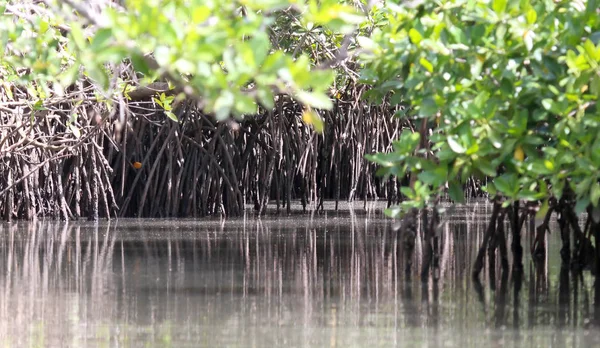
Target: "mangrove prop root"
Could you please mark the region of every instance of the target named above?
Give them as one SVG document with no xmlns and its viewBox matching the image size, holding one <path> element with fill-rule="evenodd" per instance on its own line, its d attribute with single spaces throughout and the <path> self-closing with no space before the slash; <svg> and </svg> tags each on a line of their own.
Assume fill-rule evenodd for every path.
<svg viewBox="0 0 600 348">
<path fill-rule="evenodd" d="M 405 269 L 405 273 L 406 279 L 411 279 L 412 262 L 412 258 L 415 246 L 415 243 L 418 231 L 417 221 L 418 217 L 418 209 L 412 207 L 406 214 L 403 219 L 402 224 L 401 230 L 403 243 L 405 251 L 406 260 Z"/>
<path fill-rule="evenodd" d="M 424 217 L 424 224 L 425 228 L 424 232 L 423 251 L 423 261 L 421 273 L 421 280 L 425 282 L 428 278 L 430 268 L 432 268 L 434 281 L 439 277 L 439 256 L 438 239 L 436 231 L 439 223 L 439 215 L 437 209 L 437 205 L 434 205 L 431 212 L 431 218 L 428 218 L 428 213 L 425 209 L 423 213 Z"/>
<path fill-rule="evenodd" d="M 478 252 L 473 268 L 472 275 L 473 279 L 477 280 L 479 279 L 479 275 L 483 267 L 483 263 L 486 250 L 489 241 L 492 236 L 495 232 L 496 226 L 496 221 L 500 208 L 500 202 L 494 202 L 489 224 Z"/>
<path fill-rule="evenodd" d="M 518 200 L 513 203 L 511 219 L 511 226 L 513 234 L 512 240 L 511 247 L 513 254 L 513 270 L 517 271 L 521 271 L 523 268 L 523 248 L 521 242 L 521 232 L 523 223 L 525 219 L 520 219 L 519 210 L 520 203 Z"/>
<path fill-rule="evenodd" d="M 128 217 L 196 217 L 214 214 L 239 215 L 255 196 L 258 210 L 264 214 L 270 199 L 275 199 L 290 214 L 294 201 L 300 201 L 306 210 L 313 203 L 324 209 L 324 199 L 345 200 L 384 198 L 391 202 L 399 202 L 398 180 L 383 180 L 375 175 L 376 165 L 364 159 L 365 154 L 391 151 L 393 142 L 410 122 L 391 117 L 396 111 L 386 99 L 381 105 L 371 105 L 360 99 L 367 87 L 350 83 L 342 98 L 335 100 L 333 110 L 320 113 L 327 125 L 322 136 L 302 121 L 303 106 L 286 96 L 277 96 L 273 110 L 259 110 L 258 115 L 239 121 L 218 122 L 192 101 L 181 101 L 173 111 L 180 122 L 173 122 L 153 100 L 152 91 L 139 91 L 132 99 L 119 98 L 111 110 L 96 100 L 93 85 L 79 84 L 63 96 L 45 105 L 46 110 L 38 111 L 20 105 L 10 112 L 0 109 L 0 219 L 32 219 L 37 216 L 66 219 L 86 217 L 92 220 L 113 216 Z M 26 100 L 30 98 L 26 90 L 15 90 L 15 98 Z M 75 122 L 70 118 L 76 112 L 79 116 Z"/>
<path fill-rule="evenodd" d="M 433 254 L 433 247 L 432 242 L 433 236 L 433 232 L 430 225 L 428 217 L 428 212 L 425 208 L 422 213 L 423 217 L 424 234 L 423 247 L 423 260 L 421 272 L 421 281 L 427 281 L 429 274 L 429 270 L 431 265 Z"/>
<path fill-rule="evenodd" d="M 508 274 L 509 267 L 508 258 L 507 243 L 505 230 L 504 225 L 505 216 L 505 212 L 501 211 L 499 214 L 497 221 L 497 225 L 496 232 L 498 236 L 498 243 L 500 254 L 501 265 L 503 274 Z"/>
<path fill-rule="evenodd" d="M 567 205 L 563 197 L 559 203 L 559 208 L 558 221 L 562 243 L 563 245 L 560 251 L 560 254 L 562 259 L 563 265 L 569 265 L 571 260 L 570 240 L 569 229 L 570 229 L 567 218 L 565 210 Z"/>
<path fill-rule="evenodd" d="M 586 268 L 593 268 L 594 261 L 595 249 L 590 240 L 583 232 L 580 228 L 578 218 L 571 206 L 565 207 L 565 212 L 566 218 L 574 233 L 575 241 L 575 246 L 572 259 L 572 263 L 571 265 L 575 272 L 579 272 Z"/>
<path fill-rule="evenodd" d="M 548 209 L 544 217 L 543 221 L 536 229 L 535 233 L 535 237 L 531 245 L 530 250 L 535 260 L 542 260 L 546 252 L 546 247 L 544 241 L 545 236 L 546 232 L 549 232 L 549 225 L 552 214 L 556 208 L 555 204 L 551 204 Z"/>
<path fill-rule="evenodd" d="M 496 252 L 498 245 L 499 235 L 498 231 L 500 224 L 498 223 L 496 227 L 496 231 L 491 235 L 489 240 L 487 252 L 488 260 L 488 265 L 490 282 L 490 286 L 495 290 L 496 278 Z M 496 220 L 501 221 L 502 219 L 501 217 L 502 213 L 500 213 L 500 217 Z"/>
</svg>

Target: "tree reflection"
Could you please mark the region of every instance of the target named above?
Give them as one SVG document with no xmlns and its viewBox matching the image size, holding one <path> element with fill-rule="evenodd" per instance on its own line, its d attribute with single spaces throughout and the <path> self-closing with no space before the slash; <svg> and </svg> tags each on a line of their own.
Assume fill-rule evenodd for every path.
<svg viewBox="0 0 600 348">
<path fill-rule="evenodd" d="M 570 277 L 569 269 L 561 269 L 556 284 L 548 274 L 549 263 L 560 264 L 560 257 L 533 262 L 519 274 L 504 272 L 500 260 L 488 260 L 482 283 L 470 283 L 469 274 L 485 229 L 489 207 L 478 206 L 456 212 L 444 220 L 430 246 L 437 257 L 429 277 L 420 277 L 425 245 L 418 234 L 410 262 L 412 266 L 409 278 L 404 274 L 407 264 L 402 236 L 395 233 L 390 221 L 356 214 L 296 218 L 183 221 L 158 221 L 128 220 L 99 224 L 71 224 L 48 222 L 0 226 L 0 335 L 13 345 L 33 340 L 32 331 L 44 338 L 45 345 L 82 345 L 97 342 L 116 342 L 123 345 L 140 340 L 192 342 L 221 346 L 244 339 L 250 345 L 280 345 L 288 341 L 345 346 L 352 342 L 391 344 L 407 340 L 425 340 L 435 347 L 451 341 L 477 347 L 485 340 L 510 339 L 520 342 L 525 329 L 552 326 L 560 328 L 568 324 L 582 326 L 600 322 L 598 286 L 586 286 L 590 277 Z M 537 336 L 533 340 L 543 345 L 554 338 Z M 508 336 L 502 331 L 508 327 L 515 329 Z M 494 329 L 481 337 L 484 328 Z"/>
</svg>

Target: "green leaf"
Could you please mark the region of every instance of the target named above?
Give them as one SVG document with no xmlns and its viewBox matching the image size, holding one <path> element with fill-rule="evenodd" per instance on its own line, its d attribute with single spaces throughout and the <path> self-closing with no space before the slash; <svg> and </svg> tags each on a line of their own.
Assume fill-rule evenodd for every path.
<svg viewBox="0 0 600 348">
<path fill-rule="evenodd" d="M 312 125 L 317 133 L 322 134 L 324 129 L 324 123 L 322 119 L 316 111 L 308 109 L 303 112 L 302 116 L 303 122 L 309 125 Z"/>
<path fill-rule="evenodd" d="M 419 31 L 414 28 L 411 28 L 408 33 L 411 41 L 413 44 L 418 45 L 423 39 L 423 38 Z"/>
<path fill-rule="evenodd" d="M 107 47 L 110 43 L 113 33 L 111 28 L 102 28 L 95 32 L 91 45 L 91 49 L 95 52 L 97 52 Z"/>
<path fill-rule="evenodd" d="M 552 185 L 551 190 L 553 195 L 558 199 L 560 199 L 562 196 L 564 190 L 565 182 L 561 180 L 562 181 L 553 182 Z"/>
<path fill-rule="evenodd" d="M 79 72 L 80 66 L 76 64 L 64 71 L 59 75 L 59 81 L 61 85 L 67 87 L 72 85 L 76 80 L 79 76 Z"/>
<path fill-rule="evenodd" d="M 546 110 L 550 111 L 555 114 L 559 114 L 560 112 L 560 110 L 557 104 L 551 99 L 547 98 L 542 100 L 542 105 Z"/>
<path fill-rule="evenodd" d="M 597 207 L 600 199 L 600 183 L 596 182 L 592 185 L 590 192 L 590 198 L 591 202 L 594 207 Z"/>
<path fill-rule="evenodd" d="M 235 97 L 235 101 L 234 105 L 236 112 L 240 114 L 250 115 L 254 115 L 258 112 L 257 105 L 253 98 L 249 97 L 249 96 L 238 93 Z"/>
<path fill-rule="evenodd" d="M 262 65 L 268 55 L 271 45 L 269 38 L 267 34 L 263 32 L 258 32 L 249 40 L 249 44 L 254 54 L 254 58 L 255 62 L 258 66 Z"/>
<path fill-rule="evenodd" d="M 77 48 L 81 50 L 85 49 L 86 43 L 82 30 L 78 23 L 74 23 L 71 25 L 70 32 L 71 36 Z"/>
<path fill-rule="evenodd" d="M 90 78 L 96 82 L 99 86 L 105 90 L 109 88 L 108 87 L 109 81 L 108 76 L 103 67 L 92 61 L 91 62 L 87 61 L 89 62 L 84 63 L 88 74 Z"/>
<path fill-rule="evenodd" d="M 585 195 L 589 192 L 591 192 L 590 187 L 592 184 L 592 177 L 587 177 L 580 182 L 579 182 L 575 188 L 575 192 L 578 198 L 579 198 Z"/>
<path fill-rule="evenodd" d="M 537 18 L 537 13 L 533 7 L 530 7 L 526 14 L 526 17 L 528 24 L 533 24 L 536 22 Z"/>
<path fill-rule="evenodd" d="M 263 87 L 258 89 L 257 93 L 258 99 L 262 106 L 268 110 L 270 110 L 274 108 L 274 97 L 272 92 L 269 88 L 265 88 Z"/>
<path fill-rule="evenodd" d="M 415 193 L 413 189 L 409 187 L 404 186 L 400 188 L 402 194 L 408 198 L 410 199 L 414 199 L 415 197 Z"/>
<path fill-rule="evenodd" d="M 214 109 L 215 115 L 218 120 L 224 120 L 229 118 L 234 102 L 234 97 L 233 93 L 225 89 L 216 100 L 214 105 Z"/>
<path fill-rule="evenodd" d="M 419 62 L 428 72 L 432 73 L 433 71 L 433 66 L 426 58 L 422 57 Z"/>
<path fill-rule="evenodd" d="M 68 126 L 71 131 L 78 140 L 81 136 L 81 132 L 79 128 L 80 127 L 78 127 L 71 123 L 68 123 Z"/>
<path fill-rule="evenodd" d="M 200 24 L 204 22 L 205 20 L 209 18 L 210 14 L 211 11 L 209 7 L 205 6 L 195 6 L 192 11 L 192 20 L 194 24 Z"/>
<path fill-rule="evenodd" d="M 31 107 L 33 108 L 31 109 L 38 111 L 47 110 L 47 108 L 43 106 L 43 101 L 41 100 L 37 100 Z"/>
<path fill-rule="evenodd" d="M 585 51 L 585 52 L 589 57 L 592 63 L 596 61 L 600 60 L 600 54 L 596 52 L 596 48 L 594 45 L 591 40 L 587 40 L 583 43 L 583 47 Z"/>
<path fill-rule="evenodd" d="M 461 184 L 455 181 L 453 181 L 449 183 L 449 188 L 448 193 L 451 199 L 456 202 L 459 203 L 464 203 L 465 199 L 463 190 Z"/>
<path fill-rule="evenodd" d="M 333 104 L 330 98 L 323 93 L 318 93 L 302 91 L 298 91 L 295 96 L 300 102 L 304 104 L 318 109 L 322 109 L 329 110 L 333 108 Z"/>
<path fill-rule="evenodd" d="M 514 127 L 516 131 L 515 135 L 520 135 L 526 132 L 529 115 L 528 110 L 526 109 L 520 109 L 516 114 L 513 119 L 514 123 Z"/>
<path fill-rule="evenodd" d="M 595 75 L 591 78 L 590 87 L 590 92 L 597 96 L 596 97 L 600 98 L 600 76 L 596 75 Z"/>
<path fill-rule="evenodd" d="M 421 103 L 420 102 L 419 116 L 424 117 L 428 117 L 432 116 L 437 113 L 439 109 L 433 98 L 429 97 L 426 98 L 425 97 Z"/>
<path fill-rule="evenodd" d="M 497 14 L 501 14 L 505 12 L 506 11 L 507 1 L 508 0 L 493 0 L 492 8 Z"/>
<path fill-rule="evenodd" d="M 169 111 L 165 111 L 165 114 L 172 120 L 176 122 L 180 122 L 179 121 L 177 117 L 173 112 Z"/>
<path fill-rule="evenodd" d="M 466 152 L 466 148 L 459 143 L 457 137 L 455 136 L 449 136 L 447 139 L 448 144 L 452 150 L 453 151 L 456 153 L 460 154 L 464 154 Z"/>
<path fill-rule="evenodd" d="M 512 197 L 515 193 L 515 187 L 518 187 L 516 177 L 514 174 L 504 174 L 500 176 L 495 178 L 493 182 L 496 188 L 503 194 L 508 197 Z"/>
<path fill-rule="evenodd" d="M 536 214 L 536 219 L 544 219 L 549 209 L 549 203 L 547 198 L 546 200 L 544 200 L 541 206 Z"/>
<path fill-rule="evenodd" d="M 394 151 L 401 154 L 407 155 L 413 152 L 416 148 L 420 140 L 420 133 L 416 132 L 412 132 L 409 128 L 402 131 L 398 141 L 393 142 Z"/>
<path fill-rule="evenodd" d="M 160 66 L 167 67 L 172 63 L 172 49 L 164 45 L 160 45 L 155 48 L 154 53 L 154 57 L 156 61 Z"/>
<path fill-rule="evenodd" d="M 400 218 L 402 214 L 402 210 L 400 206 L 396 205 L 388 208 L 384 210 L 385 215 L 391 218 Z"/>
<path fill-rule="evenodd" d="M 531 51 L 533 47 L 533 32 L 529 31 L 526 31 L 523 37 L 524 44 L 528 51 Z"/>
<path fill-rule="evenodd" d="M 144 76 L 148 76 L 152 74 L 152 72 L 148 65 L 146 60 L 143 56 L 142 54 L 137 53 L 133 53 L 130 58 L 132 63 L 135 70 L 136 71 L 143 74 Z"/>
<path fill-rule="evenodd" d="M 488 193 L 491 197 L 495 197 L 497 194 L 497 190 L 495 186 L 492 182 L 489 182 L 488 184 L 483 187 L 482 188 L 483 191 Z"/>
<path fill-rule="evenodd" d="M 517 195 L 517 199 L 519 199 L 527 201 L 536 201 L 540 198 L 540 194 L 530 190 L 520 190 Z"/>
<path fill-rule="evenodd" d="M 492 177 L 496 176 L 496 168 L 492 165 L 490 161 L 483 159 L 481 159 L 476 162 L 476 166 L 483 174 L 487 176 Z"/>
<path fill-rule="evenodd" d="M 483 63 L 481 60 L 477 59 L 471 64 L 470 70 L 472 77 L 472 78 L 477 79 L 480 77 L 483 67 Z"/>
<path fill-rule="evenodd" d="M 358 36 L 356 39 L 360 47 L 366 50 L 373 51 L 379 46 L 370 38 L 363 36 Z"/>
<path fill-rule="evenodd" d="M 381 177 L 386 177 L 390 175 L 390 168 L 388 167 L 380 167 L 376 170 L 375 174 L 376 176 Z M 369 160 L 372 160 L 366 156 L 368 155 L 365 155 L 365 158 Z"/>
<path fill-rule="evenodd" d="M 179 72 L 183 74 L 194 74 L 196 71 L 196 64 L 188 60 L 184 59 L 177 59 L 173 64 L 173 65 L 177 70 Z"/>
<path fill-rule="evenodd" d="M 418 175 L 418 179 L 424 183 L 428 184 L 434 187 L 438 187 L 446 183 L 447 175 L 447 169 L 443 166 L 439 166 L 432 170 L 427 170 L 422 172 Z"/>
</svg>

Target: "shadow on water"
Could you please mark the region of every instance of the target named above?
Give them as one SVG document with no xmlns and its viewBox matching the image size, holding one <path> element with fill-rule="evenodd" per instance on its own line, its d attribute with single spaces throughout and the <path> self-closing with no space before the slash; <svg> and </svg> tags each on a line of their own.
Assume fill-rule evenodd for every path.
<svg viewBox="0 0 600 348">
<path fill-rule="evenodd" d="M 391 222 L 378 216 L 355 213 L 280 218 L 227 220 L 123 220 L 98 224 L 70 224 L 51 222 L 0 224 L 0 341 L 9 346 L 138 346 L 142 342 L 162 346 L 359 346 L 478 346 L 510 343 L 520 346 L 598 345 L 600 338 L 595 327 L 600 321 L 600 298 L 597 281 L 588 275 L 574 275 L 560 265 L 560 236 L 550 235 L 547 256 L 535 264 L 526 256 L 524 269 L 510 274 L 501 270 L 499 260 L 489 260 L 480 283 L 470 281 L 470 270 L 485 230 L 490 207 L 484 203 L 459 209 L 445 219 L 438 236 L 439 275 L 422 281 L 419 273 L 423 260 L 422 236 L 417 236 L 411 261 L 411 273 L 407 275 L 401 236 L 394 232 Z"/>
</svg>

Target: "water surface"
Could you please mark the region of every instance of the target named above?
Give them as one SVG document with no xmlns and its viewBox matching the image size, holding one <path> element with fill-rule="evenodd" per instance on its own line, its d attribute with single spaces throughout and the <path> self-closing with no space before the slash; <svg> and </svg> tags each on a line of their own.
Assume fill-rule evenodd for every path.
<svg viewBox="0 0 600 348">
<path fill-rule="evenodd" d="M 549 255 L 540 267 L 534 267 L 527 254 L 523 282 L 517 286 L 510 276 L 504 279 L 497 273 L 491 282 L 488 268 L 482 275 L 483 290 L 477 291 L 469 275 L 491 206 L 479 203 L 456 209 L 447 219 L 440 232 L 440 280 L 422 283 L 418 273 L 422 261 L 421 242 L 417 240 L 411 278 L 404 274 L 406 262 L 401 240 L 392 228 L 393 222 L 383 217 L 378 209 L 363 210 L 362 203 L 347 211 L 256 219 L 252 216 L 227 220 L 122 220 L 96 223 L 80 222 L 71 223 L 47 222 L 0 224 L 0 347 L 77 347 L 90 346 L 123 347 L 157 346 L 166 347 L 380 347 L 399 346 L 432 347 L 473 347 L 496 346 L 534 347 L 599 346 L 599 298 L 592 278 L 587 272 L 579 278 L 560 268 L 559 243 L 556 232 L 548 238 Z M 528 236 L 525 232 L 524 245 L 528 251 Z"/>
</svg>

